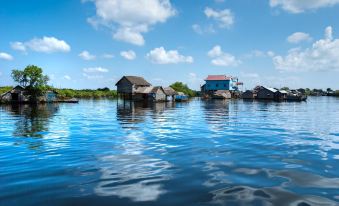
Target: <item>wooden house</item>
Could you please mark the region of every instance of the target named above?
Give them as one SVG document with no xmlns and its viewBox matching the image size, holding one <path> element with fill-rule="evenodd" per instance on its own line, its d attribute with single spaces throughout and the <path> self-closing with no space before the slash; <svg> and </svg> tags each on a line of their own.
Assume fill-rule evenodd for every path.
<svg viewBox="0 0 339 206">
<path fill-rule="evenodd" d="M 149 90 L 150 91 L 152 85 L 143 78 L 142 77 L 134 76 L 124 76 L 116 83 L 118 95 L 119 94 L 125 99 L 135 100 L 142 99 L 147 99 L 148 95 L 147 95 Z"/>
<path fill-rule="evenodd" d="M 57 97 L 58 93 L 56 91 L 50 90 L 51 91 L 46 91 L 45 95 L 44 96 L 42 101 L 45 102 L 56 102 L 58 100 Z"/>
<path fill-rule="evenodd" d="M 257 89 L 257 99 L 274 100 L 278 100 L 279 98 L 279 91 L 276 89 L 262 86 L 258 88 Z"/>
<path fill-rule="evenodd" d="M 166 94 L 164 89 L 160 86 L 155 86 L 157 87 L 153 87 L 149 94 L 148 99 L 150 101 L 158 102 L 161 101 L 166 101 Z"/>
<path fill-rule="evenodd" d="M 18 85 L 7 92 L 1 95 L 1 99 L 0 97 L 1 102 L 19 102 L 17 103 L 24 102 L 28 102 L 30 97 L 27 92 L 24 88 Z"/>
<path fill-rule="evenodd" d="M 251 90 L 247 90 L 241 94 L 241 97 L 244 99 L 254 99 L 255 97 L 255 93 Z"/>
<path fill-rule="evenodd" d="M 164 89 L 166 96 L 166 100 L 169 101 L 175 101 L 175 95 L 179 94 L 174 90 L 174 89 L 170 87 L 168 87 L 164 88 Z"/>
</svg>

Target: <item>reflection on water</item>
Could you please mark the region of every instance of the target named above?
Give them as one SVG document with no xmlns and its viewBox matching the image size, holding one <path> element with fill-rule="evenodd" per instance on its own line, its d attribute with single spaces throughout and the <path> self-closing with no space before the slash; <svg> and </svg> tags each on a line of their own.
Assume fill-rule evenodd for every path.
<svg viewBox="0 0 339 206">
<path fill-rule="evenodd" d="M 28 105 L 18 106 L 0 106 L 0 205 L 192 205 L 289 205 L 296 206 L 319 205 L 338 205 L 339 197 L 339 163 L 339 99 L 325 97 L 311 98 L 306 102 L 267 102 L 222 100 L 208 101 L 195 100 L 185 103 L 156 103 L 152 104 L 123 101 L 105 100 L 90 100 L 82 101 L 78 104 L 42 105 L 32 107 Z"/>
<path fill-rule="evenodd" d="M 31 105 L 23 104 L 25 105 L 17 104 L 11 105 L 5 105 L 1 106 L 2 110 L 12 115 L 16 118 L 14 125 L 13 134 L 12 132 L 13 137 L 25 137 L 42 138 L 44 137 L 44 133 L 49 131 L 49 123 L 51 118 L 58 112 L 59 108 L 58 104 L 47 104 Z M 37 149 L 43 145 L 43 141 L 37 141 L 33 142 L 20 139 L 17 143 L 19 144 L 24 142 L 28 144 L 30 149 Z"/>
</svg>

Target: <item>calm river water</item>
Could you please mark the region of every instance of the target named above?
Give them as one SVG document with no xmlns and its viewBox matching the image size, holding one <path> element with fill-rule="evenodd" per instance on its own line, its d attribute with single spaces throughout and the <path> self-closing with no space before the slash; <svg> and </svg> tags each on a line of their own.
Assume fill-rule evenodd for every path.
<svg viewBox="0 0 339 206">
<path fill-rule="evenodd" d="M 186 103 L 159 103 L 150 105 L 125 103 L 114 100 L 88 100 L 75 104 L 41 105 L 37 107 L 23 106 L 0 106 L 0 206 L 29 205 L 164 205 L 187 206 L 192 205 L 293 205 L 298 206 L 317 205 L 339 205 L 339 98 L 321 97 L 314 97 L 303 103 L 292 103 L 229 101 L 203 101 L 196 99 Z"/>
</svg>

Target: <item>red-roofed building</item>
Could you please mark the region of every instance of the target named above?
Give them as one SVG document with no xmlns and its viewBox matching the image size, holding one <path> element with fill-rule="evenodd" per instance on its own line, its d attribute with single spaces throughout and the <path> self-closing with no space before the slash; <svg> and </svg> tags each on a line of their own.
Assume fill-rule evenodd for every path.
<svg viewBox="0 0 339 206">
<path fill-rule="evenodd" d="M 202 87 L 204 91 L 209 91 L 226 90 L 230 90 L 234 91 L 238 90 L 238 79 L 239 78 L 230 76 L 222 75 L 208 75 L 208 76 L 205 80 L 206 84 Z"/>
<path fill-rule="evenodd" d="M 225 75 L 208 75 L 208 77 L 204 80 L 207 81 L 218 81 L 229 80 L 232 78 Z"/>
</svg>

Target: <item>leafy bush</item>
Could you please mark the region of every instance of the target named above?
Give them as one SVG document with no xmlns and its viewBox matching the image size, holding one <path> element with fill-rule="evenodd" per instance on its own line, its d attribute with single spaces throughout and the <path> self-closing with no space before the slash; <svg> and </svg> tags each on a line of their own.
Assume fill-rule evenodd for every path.
<svg viewBox="0 0 339 206">
<path fill-rule="evenodd" d="M 80 90 L 70 89 L 56 89 L 54 90 L 58 93 L 58 97 L 62 99 L 73 98 L 113 98 L 117 97 L 117 92 L 114 90 L 110 90 L 107 88 L 108 89 L 103 88 L 105 89 L 99 89 L 95 90 L 85 89 Z"/>
<path fill-rule="evenodd" d="M 197 92 L 193 90 L 192 90 L 185 84 L 181 82 L 176 82 L 169 86 L 172 88 L 176 91 L 178 92 L 182 92 L 187 95 L 191 97 L 197 96 Z"/>
</svg>

